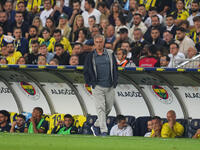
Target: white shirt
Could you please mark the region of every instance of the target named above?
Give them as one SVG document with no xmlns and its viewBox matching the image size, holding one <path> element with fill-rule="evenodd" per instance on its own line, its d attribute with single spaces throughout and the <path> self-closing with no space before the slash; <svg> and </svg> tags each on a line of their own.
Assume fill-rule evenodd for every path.
<svg viewBox="0 0 200 150">
<path fill-rule="evenodd" d="M 176 43 L 179 44 L 179 52 L 185 53 L 184 54 L 186 57 L 187 55 L 188 48 L 193 47 L 195 47 L 195 44 L 193 40 L 187 36 L 184 36 L 186 37 L 182 40 L 184 41 L 180 41 L 176 40 Z"/>
<path fill-rule="evenodd" d="M 43 28 L 45 26 L 46 20 L 50 15 L 53 11 L 52 7 L 50 10 L 43 10 L 40 15 L 40 18 L 42 22 Z"/>
<path fill-rule="evenodd" d="M 182 52 L 178 52 L 176 56 L 171 55 L 173 54 L 168 54 L 169 58 L 170 56 L 170 61 L 168 65 L 168 67 L 173 68 L 173 67 L 177 67 L 177 65 L 178 65 L 184 61 L 185 57 L 185 56 Z"/>
<path fill-rule="evenodd" d="M 173 25 L 169 27 L 170 26 L 166 26 L 166 30 L 171 31 L 174 26 L 174 23 Z"/>
<path fill-rule="evenodd" d="M 86 11 L 83 12 L 82 15 L 84 19 L 84 25 L 85 27 L 89 27 L 88 18 L 91 16 L 95 16 L 96 20 L 96 24 L 99 24 L 100 22 L 101 12 L 94 8 L 92 12 L 91 14 L 90 12 L 90 14 Z"/>
<path fill-rule="evenodd" d="M 145 21 L 146 22 L 144 22 L 147 27 L 150 27 L 152 25 L 151 18 L 152 17 L 148 17 Z M 160 24 L 164 23 L 163 22 L 163 17 L 159 14 L 156 15 L 159 17 Z"/>
<path fill-rule="evenodd" d="M 141 30 L 143 34 L 144 35 L 147 30 L 147 29 L 146 25 L 142 22 L 140 22 L 140 23 L 137 27 L 134 25 L 132 26 L 129 33 L 129 37 L 134 39 L 134 37 L 133 33 L 135 28 L 137 28 L 141 29 Z"/>
<path fill-rule="evenodd" d="M 197 13 L 195 16 L 191 15 L 187 18 L 188 23 L 189 21 L 190 26 L 194 26 L 193 18 L 197 16 L 200 16 L 200 13 Z"/>
<path fill-rule="evenodd" d="M 110 132 L 110 136 L 133 136 L 133 131 L 131 127 L 132 126 L 127 125 L 129 126 L 122 128 L 124 129 L 120 129 L 119 130 L 118 125 L 114 125 L 116 126 L 113 126 Z"/>
</svg>

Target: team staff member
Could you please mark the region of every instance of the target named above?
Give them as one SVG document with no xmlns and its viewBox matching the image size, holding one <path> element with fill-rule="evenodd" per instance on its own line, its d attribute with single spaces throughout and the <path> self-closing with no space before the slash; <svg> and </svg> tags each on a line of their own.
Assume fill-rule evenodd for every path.
<svg viewBox="0 0 200 150">
<path fill-rule="evenodd" d="M 74 125 L 74 121 L 73 117 L 69 114 L 66 114 L 64 117 L 64 121 L 59 120 L 61 121 L 59 121 L 57 126 L 52 130 L 52 134 L 62 134 L 66 135 L 73 134 L 77 134 L 78 132 L 77 126 L 76 128 Z"/>
<path fill-rule="evenodd" d="M 164 124 L 163 124 L 161 132 L 161 137 L 166 138 L 172 138 L 179 137 L 183 136 L 184 130 L 184 128 L 180 123 L 176 122 L 176 115 L 175 111 L 172 110 L 168 111 L 167 116 L 167 118 L 168 122 Z"/>
<path fill-rule="evenodd" d="M 112 108 L 114 103 L 115 95 L 114 88 L 116 88 L 117 84 L 118 77 L 117 70 L 117 65 L 115 57 L 113 51 L 109 49 L 104 48 L 105 39 L 104 36 L 97 34 L 94 38 L 94 45 L 95 49 L 87 55 L 86 60 L 84 66 L 84 76 L 86 84 L 93 87 L 92 92 L 94 97 L 96 109 L 98 117 L 97 121 L 95 122 L 94 126 L 91 127 L 92 130 L 94 135 L 99 135 L 99 126 L 102 136 L 106 136 L 108 133 L 108 129 L 106 123 L 106 117 L 110 112 Z"/>
<path fill-rule="evenodd" d="M 24 132 L 27 133 L 47 133 L 48 127 L 48 122 L 44 120 L 46 119 L 42 118 L 43 113 L 43 109 L 39 107 L 36 107 L 33 109 L 32 116 L 25 125 L 25 127 Z"/>
<path fill-rule="evenodd" d="M 8 114 L 10 113 L 4 110 L 1 110 L 0 113 L 0 132 L 10 132 L 11 125 L 10 127 L 9 122 L 9 120 L 8 122 L 10 115 Z"/>
<path fill-rule="evenodd" d="M 25 120 L 26 120 L 25 116 L 21 114 L 20 113 L 17 117 L 16 121 L 13 122 L 10 130 L 11 133 L 15 132 L 18 133 L 24 133 L 25 124 Z"/>
</svg>

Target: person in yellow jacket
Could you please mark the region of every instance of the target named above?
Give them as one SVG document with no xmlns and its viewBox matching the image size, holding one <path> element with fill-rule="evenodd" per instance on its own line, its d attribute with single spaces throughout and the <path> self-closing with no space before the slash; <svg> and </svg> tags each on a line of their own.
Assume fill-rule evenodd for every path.
<svg viewBox="0 0 200 150">
<path fill-rule="evenodd" d="M 7 47 L 7 50 L 9 54 L 6 58 L 8 62 L 8 64 L 16 64 L 18 60 L 22 55 L 21 52 L 17 51 L 15 51 L 14 44 L 12 43 L 8 43 L 6 47 Z"/>
<path fill-rule="evenodd" d="M 154 116 L 151 121 L 152 121 L 152 131 L 150 137 L 161 137 L 162 122 L 161 118 L 158 116 Z"/>
<path fill-rule="evenodd" d="M 147 11 L 148 10 L 150 9 L 148 8 L 155 7 L 156 3 L 157 0 L 139 0 L 139 4 L 144 4 Z"/>
<path fill-rule="evenodd" d="M 185 8 L 184 2 L 181 0 L 177 0 L 176 3 L 176 9 L 178 10 L 176 10 L 171 13 L 174 17 L 175 19 L 176 17 L 176 25 L 178 25 L 181 21 L 182 20 L 187 20 L 188 16 L 189 18 L 189 13 Z"/>
<path fill-rule="evenodd" d="M 195 134 L 192 138 L 200 139 L 200 129 L 198 129 Z"/>
<path fill-rule="evenodd" d="M 53 38 L 54 36 L 53 41 L 54 39 L 53 43 L 59 43 L 63 45 L 65 51 L 68 51 L 71 56 L 72 52 L 72 48 L 70 43 L 68 39 L 67 38 L 62 36 L 61 31 L 60 29 L 57 29 L 54 31 Z M 54 49 L 53 50 L 54 52 Z"/>
<path fill-rule="evenodd" d="M 180 123 L 176 122 L 176 115 L 175 111 L 171 110 L 167 112 L 167 118 L 168 122 L 164 124 L 163 124 L 161 132 L 161 137 L 165 138 L 169 138 L 182 137 L 184 132 L 184 128 Z"/>
<path fill-rule="evenodd" d="M 17 0 L 17 3 L 23 1 L 21 2 L 25 2 L 27 11 L 30 11 L 28 12 L 33 11 L 31 12 L 36 13 L 42 11 L 44 8 L 44 0 Z M 54 5 L 55 1 L 56 0 L 51 0 L 51 4 Z M 16 10 L 18 10 L 17 6 L 16 5 Z"/>
</svg>

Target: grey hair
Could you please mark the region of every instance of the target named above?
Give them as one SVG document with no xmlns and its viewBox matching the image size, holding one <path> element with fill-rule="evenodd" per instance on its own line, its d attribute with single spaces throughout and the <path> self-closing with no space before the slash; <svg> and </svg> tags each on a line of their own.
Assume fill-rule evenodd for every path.
<svg viewBox="0 0 200 150">
<path fill-rule="evenodd" d="M 105 37 L 103 35 L 99 34 L 97 34 L 96 36 L 95 34 L 94 40 L 98 38 L 102 38 L 103 40 L 104 41 L 105 41 Z"/>
</svg>

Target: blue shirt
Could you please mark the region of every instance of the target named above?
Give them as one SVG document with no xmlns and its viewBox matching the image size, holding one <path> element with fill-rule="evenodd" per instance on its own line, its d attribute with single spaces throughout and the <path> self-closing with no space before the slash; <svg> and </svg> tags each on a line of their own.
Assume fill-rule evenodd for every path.
<svg viewBox="0 0 200 150">
<path fill-rule="evenodd" d="M 104 51 L 102 55 L 98 55 L 96 51 L 96 49 L 94 53 L 94 54 L 96 66 L 97 76 L 97 85 L 99 85 L 103 87 L 111 87 L 112 85 L 111 71 L 110 60 L 108 54 L 104 49 Z"/>
</svg>

